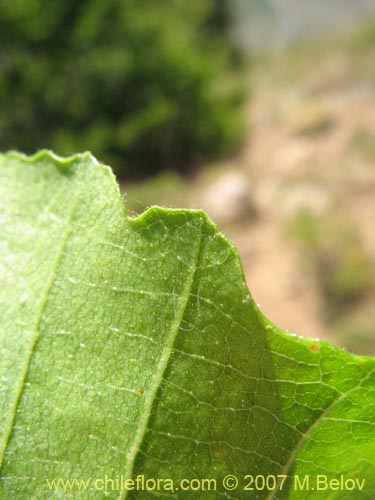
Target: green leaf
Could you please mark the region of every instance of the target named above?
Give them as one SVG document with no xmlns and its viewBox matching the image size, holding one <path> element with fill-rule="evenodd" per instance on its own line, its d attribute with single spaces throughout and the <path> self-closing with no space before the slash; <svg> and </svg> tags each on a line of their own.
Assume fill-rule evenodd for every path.
<svg viewBox="0 0 375 500">
<path fill-rule="evenodd" d="M 201 499 L 370 499 L 375 489 L 375 359 L 355 356 L 322 342 L 282 333 L 261 314 L 249 294 L 236 250 L 201 211 L 150 209 L 137 218 L 127 218 L 117 184 L 109 168 L 97 163 L 88 153 L 62 159 L 45 151 L 29 158 L 12 152 L 0 157 L 1 198 L 0 393 L 0 499 L 147 499 L 151 497 Z M 142 476 L 146 479 L 173 479 L 175 491 L 167 491 L 166 483 L 151 491 L 124 489 L 126 479 Z M 196 490 L 182 491 L 181 480 L 215 479 L 209 492 L 195 482 Z M 239 485 L 232 491 L 225 490 L 223 479 L 228 475 L 236 476 Z M 268 482 L 262 489 L 262 475 Z"/>
</svg>

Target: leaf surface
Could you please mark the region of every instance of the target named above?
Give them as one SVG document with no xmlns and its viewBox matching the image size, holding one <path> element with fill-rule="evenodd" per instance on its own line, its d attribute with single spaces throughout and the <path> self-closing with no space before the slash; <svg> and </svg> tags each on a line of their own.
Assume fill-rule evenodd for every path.
<svg viewBox="0 0 375 500">
<path fill-rule="evenodd" d="M 117 184 L 109 168 L 97 163 L 89 153 L 61 159 L 46 151 L 29 158 L 12 152 L 0 157 L 0 279 L 0 495 L 2 499 L 139 499 L 155 497 L 203 499 L 371 499 L 375 486 L 375 359 L 355 356 L 320 341 L 304 339 L 281 332 L 260 313 L 248 292 L 236 250 L 201 211 L 150 209 L 137 218 L 127 217 Z M 142 475 L 146 478 L 172 478 L 175 491 L 125 489 L 125 480 Z M 182 491 L 180 480 L 210 478 L 216 481 L 215 491 Z M 353 490 L 330 488 L 317 492 L 317 476 L 339 481 L 350 480 L 356 484 Z M 270 477 L 269 487 L 251 484 L 247 475 Z M 231 491 L 223 486 L 223 479 L 229 474 L 237 477 L 238 486 Z M 50 484 L 58 479 L 84 481 L 72 485 Z M 309 489 L 298 488 L 306 476 L 310 477 Z"/>
</svg>

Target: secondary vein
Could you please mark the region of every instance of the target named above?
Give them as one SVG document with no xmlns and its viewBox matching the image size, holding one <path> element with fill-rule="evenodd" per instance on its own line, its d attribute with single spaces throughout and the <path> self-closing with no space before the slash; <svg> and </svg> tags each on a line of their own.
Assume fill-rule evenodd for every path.
<svg viewBox="0 0 375 500">
<path fill-rule="evenodd" d="M 302 434 L 294 449 L 292 450 L 288 460 L 283 467 L 281 471 L 281 475 L 287 475 L 289 471 L 293 465 L 299 452 L 302 448 L 308 438 L 312 435 L 315 430 L 320 424 L 331 412 L 340 402 L 347 398 L 350 394 L 356 390 L 373 374 L 373 369 L 363 378 L 351 389 L 344 393 L 340 393 L 339 397 L 335 398 L 324 410 L 317 420 Z M 270 500 L 274 499 L 280 488 L 281 479 L 276 486 L 275 490 L 272 490 L 265 500 Z"/>
<path fill-rule="evenodd" d="M 74 202 L 66 220 L 67 227 L 62 237 L 61 242 L 57 250 L 55 259 L 44 288 L 39 308 L 36 317 L 33 328 L 30 342 L 22 369 L 16 385 L 15 397 L 9 412 L 9 416 L 8 429 L 4 436 L 2 446 L 0 442 L 0 477 L 4 461 L 5 453 L 9 443 L 14 427 L 17 411 L 29 372 L 33 355 L 40 335 L 40 327 L 42 318 L 47 305 L 49 295 L 56 279 L 56 275 L 65 251 L 66 246 L 72 231 L 72 222 L 77 208 L 81 193 L 81 190 L 77 190 Z"/>
</svg>

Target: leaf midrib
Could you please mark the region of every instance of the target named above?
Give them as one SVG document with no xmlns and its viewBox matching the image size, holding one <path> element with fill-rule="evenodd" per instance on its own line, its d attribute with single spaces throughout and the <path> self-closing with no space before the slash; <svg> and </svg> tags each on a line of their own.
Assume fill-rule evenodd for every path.
<svg viewBox="0 0 375 500">
<path fill-rule="evenodd" d="M 203 220 L 200 221 L 200 231 L 196 246 L 195 252 L 193 255 L 184 288 L 180 298 L 180 302 L 170 331 L 168 340 L 166 344 L 158 365 L 154 379 L 154 383 L 146 398 L 144 415 L 142 420 L 139 425 L 129 457 L 127 466 L 125 472 L 125 480 L 132 477 L 134 467 L 137 456 L 147 431 L 154 402 L 158 391 L 160 387 L 172 353 L 176 338 L 183 320 L 190 295 L 193 286 L 201 251 L 202 243 L 202 234 Z M 125 500 L 129 490 L 124 489 L 120 493 L 119 500 Z"/>
<path fill-rule="evenodd" d="M 49 274 L 43 291 L 39 308 L 35 320 L 30 341 L 28 350 L 24 361 L 24 365 L 17 382 L 14 400 L 9 412 L 9 419 L 8 428 L 4 435 L 4 439 L 3 444 L 0 448 L 0 477 L 4 461 L 5 454 L 9 444 L 14 427 L 18 408 L 27 379 L 29 373 L 33 355 L 40 336 L 40 327 L 44 312 L 48 302 L 49 295 L 56 280 L 57 271 L 62 261 L 66 247 L 72 232 L 73 227 L 72 223 L 80 200 L 82 188 L 81 187 L 75 192 L 71 209 L 65 222 L 67 227 L 61 239 L 61 243 L 58 247 L 52 268 Z"/>
</svg>

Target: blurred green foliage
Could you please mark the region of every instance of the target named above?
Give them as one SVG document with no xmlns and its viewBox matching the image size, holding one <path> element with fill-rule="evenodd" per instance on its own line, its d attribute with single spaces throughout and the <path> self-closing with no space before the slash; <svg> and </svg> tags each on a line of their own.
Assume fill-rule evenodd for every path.
<svg viewBox="0 0 375 500">
<path fill-rule="evenodd" d="M 177 208 L 181 206 L 187 207 L 190 205 L 189 200 L 189 196 L 191 192 L 191 184 L 186 182 L 187 181 L 175 172 L 171 171 L 165 171 L 140 182 L 135 182 L 131 183 L 127 182 L 121 185 L 121 188 L 124 193 L 126 210 L 132 215 L 138 215 L 143 212 L 149 207 L 155 205 L 170 208 Z"/>
<path fill-rule="evenodd" d="M 358 128 L 353 135 L 351 141 L 350 145 L 354 152 L 358 154 L 372 165 L 375 158 L 375 138 L 374 134 L 363 128 Z"/>
<path fill-rule="evenodd" d="M 289 234 L 300 243 L 306 266 L 315 276 L 323 297 L 323 311 L 325 318 L 329 321 L 334 321 L 338 317 L 343 315 L 347 309 L 366 297 L 373 287 L 374 281 L 374 273 L 373 264 L 363 247 L 357 227 L 349 221 L 335 214 L 323 217 L 315 215 L 306 209 L 302 209 L 295 217 L 288 229 Z"/>
<path fill-rule="evenodd" d="M 239 55 L 231 40 L 230 31 L 232 16 L 230 0 L 202 0 L 195 2 L 184 0 L 92 0 L 53 2 L 42 0 L 0 0 L 0 150 L 16 148 L 30 153 L 41 147 L 48 147 L 63 155 L 88 149 L 100 159 L 112 165 L 119 175 L 141 177 L 165 169 L 185 170 L 203 159 L 224 154 L 237 144 L 241 135 L 240 105 L 245 97 L 241 83 Z"/>
</svg>

